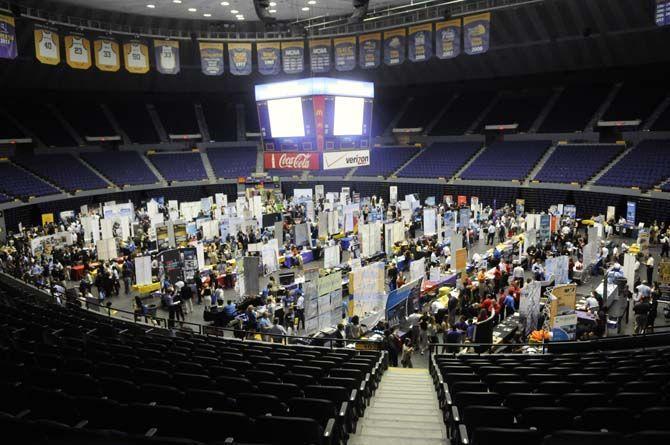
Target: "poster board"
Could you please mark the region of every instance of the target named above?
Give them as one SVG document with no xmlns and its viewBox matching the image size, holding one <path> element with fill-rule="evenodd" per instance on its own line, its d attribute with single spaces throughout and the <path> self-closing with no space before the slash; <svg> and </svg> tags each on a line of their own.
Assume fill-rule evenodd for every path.
<svg viewBox="0 0 670 445">
<path fill-rule="evenodd" d="M 340 248 L 339 244 L 334 244 L 336 245 L 326 247 L 324 250 L 324 268 L 330 268 L 338 266 L 341 262 L 340 253 Z"/>
<path fill-rule="evenodd" d="M 152 278 L 151 257 L 147 255 L 148 256 L 139 256 L 134 259 L 135 267 L 136 284 L 139 286 L 150 284 L 152 283 Z"/>
<path fill-rule="evenodd" d="M 107 239 L 101 239 L 96 242 L 97 255 L 99 260 L 106 261 L 115 259 L 119 256 L 117 255 L 116 240 L 113 238 L 109 238 Z"/>
</svg>

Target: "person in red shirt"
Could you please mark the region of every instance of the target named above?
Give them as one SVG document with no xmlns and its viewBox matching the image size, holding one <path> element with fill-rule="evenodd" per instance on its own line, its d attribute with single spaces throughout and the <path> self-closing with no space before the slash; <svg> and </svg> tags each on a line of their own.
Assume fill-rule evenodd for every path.
<svg viewBox="0 0 670 445">
<path fill-rule="evenodd" d="M 486 295 L 484 299 L 481 304 L 481 307 L 486 310 L 490 315 L 491 312 L 491 307 L 493 306 L 494 302 L 490 295 Z"/>
</svg>

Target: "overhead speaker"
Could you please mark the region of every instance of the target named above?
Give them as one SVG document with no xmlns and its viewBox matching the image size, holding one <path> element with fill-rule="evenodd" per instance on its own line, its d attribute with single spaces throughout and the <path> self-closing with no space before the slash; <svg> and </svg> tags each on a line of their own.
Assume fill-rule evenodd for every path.
<svg viewBox="0 0 670 445">
<path fill-rule="evenodd" d="M 367 14 L 369 5 L 369 0 L 353 0 L 353 7 L 354 9 L 352 14 L 348 20 L 349 24 L 361 23 Z"/>
<path fill-rule="evenodd" d="M 267 23 L 272 23 L 276 21 L 276 18 L 269 13 L 268 11 L 270 0 L 254 0 L 254 5 L 257 15 L 262 22 Z"/>
</svg>

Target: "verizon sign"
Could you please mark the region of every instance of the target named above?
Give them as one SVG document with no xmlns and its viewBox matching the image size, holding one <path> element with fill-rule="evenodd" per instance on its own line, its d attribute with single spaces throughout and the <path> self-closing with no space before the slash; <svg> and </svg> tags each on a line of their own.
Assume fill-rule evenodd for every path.
<svg viewBox="0 0 670 445">
<path fill-rule="evenodd" d="M 264 152 L 264 168 L 267 169 L 303 170 L 319 170 L 319 156 L 315 153 L 289 152 Z"/>
<path fill-rule="evenodd" d="M 325 152 L 323 154 L 323 170 L 346 168 L 350 168 L 369 165 L 370 163 L 370 150 L 356 150 L 354 151 L 347 151 Z"/>
</svg>

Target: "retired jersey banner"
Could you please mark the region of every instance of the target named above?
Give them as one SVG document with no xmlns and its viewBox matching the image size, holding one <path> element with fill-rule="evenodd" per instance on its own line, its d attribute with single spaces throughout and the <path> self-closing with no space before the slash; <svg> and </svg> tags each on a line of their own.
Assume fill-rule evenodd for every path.
<svg viewBox="0 0 670 445">
<path fill-rule="evenodd" d="M 463 18 L 464 40 L 464 52 L 469 55 L 474 55 L 487 52 L 489 48 L 490 29 L 491 13 L 484 13 L 466 17 Z"/>
<path fill-rule="evenodd" d="M 230 73 L 234 75 L 249 75 L 252 70 L 252 43 L 228 43 L 229 65 Z"/>
<path fill-rule="evenodd" d="M 437 57 L 441 59 L 448 59 L 456 57 L 460 54 L 461 44 L 461 20 L 458 19 L 435 23 L 436 46 L 435 51 Z"/>
<path fill-rule="evenodd" d="M 657 26 L 670 26 L 670 0 L 656 0 L 655 21 Z"/>
<path fill-rule="evenodd" d="M 425 61 L 431 58 L 433 53 L 432 48 L 432 23 L 425 24 L 409 27 L 408 52 L 408 57 L 411 62 L 420 62 Z"/>
<path fill-rule="evenodd" d="M 93 49 L 95 60 L 95 65 L 100 71 L 113 72 L 119 71 L 121 58 L 120 53 L 120 48 L 118 42 L 112 37 L 107 36 L 94 39 Z"/>
<path fill-rule="evenodd" d="M 0 14 L 0 58 L 9 59 L 15 59 L 18 54 L 16 36 L 16 30 L 14 17 L 2 14 Z"/>
<path fill-rule="evenodd" d="M 381 52 L 381 33 L 373 33 L 371 34 L 360 35 L 358 38 L 359 42 L 359 66 L 364 69 L 376 68 L 380 66 Z"/>
<path fill-rule="evenodd" d="M 85 38 L 83 34 L 74 32 L 69 32 L 64 38 L 64 44 L 66 60 L 67 65 L 75 69 L 89 69 L 92 65 L 90 41 Z"/>
<path fill-rule="evenodd" d="M 256 42 L 258 65 L 258 72 L 264 75 L 277 75 L 281 70 L 281 47 L 279 42 Z"/>
<path fill-rule="evenodd" d="M 164 40 L 154 40 L 155 63 L 157 71 L 163 74 L 174 75 L 180 73 L 180 64 L 179 43 L 178 41 Z"/>
<path fill-rule="evenodd" d="M 335 38 L 333 41 L 334 47 L 334 60 L 336 71 L 350 71 L 354 69 L 356 65 L 356 39 L 355 35 L 350 37 Z"/>
<path fill-rule="evenodd" d="M 304 43 L 301 39 L 300 41 L 289 41 L 281 42 L 282 60 L 284 74 L 295 74 L 302 73 L 304 69 Z"/>
<path fill-rule="evenodd" d="M 60 63 L 59 36 L 57 29 L 38 24 L 34 24 L 34 36 L 36 57 L 41 63 L 51 65 L 56 65 Z"/>
<path fill-rule="evenodd" d="M 124 64 L 127 71 L 136 74 L 146 74 L 149 70 L 150 66 L 149 57 L 149 51 L 147 45 L 143 42 L 139 40 L 130 40 L 123 44 L 124 60 Z"/>
<path fill-rule="evenodd" d="M 384 64 L 391 66 L 402 64 L 405 60 L 405 51 L 406 29 L 403 28 L 393 30 L 384 32 Z"/>
<path fill-rule="evenodd" d="M 310 40 L 309 43 L 311 72 L 315 73 L 325 73 L 330 71 L 331 67 L 331 39 L 320 39 L 318 40 Z"/>
<path fill-rule="evenodd" d="M 203 74 L 210 76 L 218 76 L 224 74 L 224 44 L 215 42 L 199 42 L 199 46 L 201 63 L 201 70 Z"/>
</svg>

